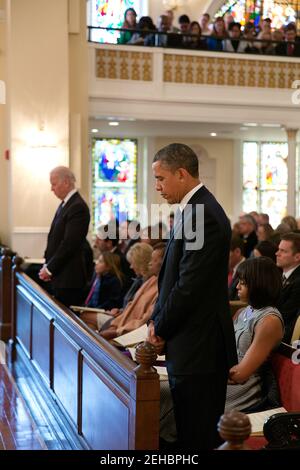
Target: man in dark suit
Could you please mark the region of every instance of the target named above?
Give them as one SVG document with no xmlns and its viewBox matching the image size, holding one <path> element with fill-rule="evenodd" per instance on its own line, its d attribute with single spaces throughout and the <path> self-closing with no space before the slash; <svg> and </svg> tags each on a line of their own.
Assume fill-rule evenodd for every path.
<svg viewBox="0 0 300 470">
<path fill-rule="evenodd" d="M 237 287 L 239 279 L 236 273 L 239 265 L 244 261 L 245 261 L 245 257 L 243 256 L 244 244 L 243 240 L 237 236 L 233 236 L 231 240 L 230 247 L 229 261 L 228 284 L 228 288 L 229 300 L 239 300 L 237 291 Z"/>
<path fill-rule="evenodd" d="M 45 264 L 42 268 L 39 274 L 40 279 L 46 282 L 50 282 L 55 298 L 67 306 L 74 305 L 80 305 L 82 301 L 83 289 L 88 279 L 85 258 L 85 247 L 90 219 L 89 208 L 78 192 L 75 188 L 75 177 L 68 167 L 60 166 L 52 170 L 50 174 L 50 179 L 51 189 L 58 198 L 62 201 L 53 219 L 48 237 L 47 246 L 45 253 Z"/>
<path fill-rule="evenodd" d="M 276 256 L 277 260 L 276 265 L 283 269 L 283 286 L 278 307 L 284 320 L 285 330 L 284 336 L 282 341 L 289 343 L 291 339 L 295 324 L 300 312 L 300 234 L 291 232 L 284 235 L 282 235 Z"/>
<path fill-rule="evenodd" d="M 159 277 L 159 296 L 148 329 L 148 340 L 156 346 L 158 352 L 165 350 L 170 387 L 172 395 L 179 445 L 181 449 L 212 449 L 217 443 L 217 422 L 224 409 L 227 381 L 229 368 L 237 363 L 234 333 L 229 309 L 227 285 L 228 262 L 231 231 L 229 222 L 223 210 L 214 197 L 200 181 L 198 171 L 198 159 L 194 151 L 184 144 L 171 144 L 159 151 L 155 156 L 152 167 L 156 181 L 156 189 L 170 204 L 179 203 L 180 215 L 175 218 L 174 230 L 168 244 Z M 191 230 L 195 234 L 191 242 Z M 205 236 L 202 247 L 201 236 Z M 200 209 L 204 209 L 203 219 Z"/>
</svg>

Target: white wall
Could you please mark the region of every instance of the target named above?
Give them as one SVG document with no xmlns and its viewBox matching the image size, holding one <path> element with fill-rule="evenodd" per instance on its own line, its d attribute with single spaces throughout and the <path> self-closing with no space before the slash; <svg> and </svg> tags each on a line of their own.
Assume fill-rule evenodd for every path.
<svg viewBox="0 0 300 470">
<path fill-rule="evenodd" d="M 11 177 L 12 247 L 23 255 L 38 257 L 42 255 L 45 246 L 46 232 L 59 201 L 50 193 L 49 178 L 49 170 L 59 164 L 69 164 L 69 122 L 68 49 L 68 8 L 67 0 L 28 0 L 24 1 L 10 0 L 11 13 L 8 19 L 9 37 L 8 50 L 9 68 L 8 77 L 10 101 L 9 100 L 10 113 L 9 128 L 11 156 Z"/>
<path fill-rule="evenodd" d="M 9 162 L 4 159 L 4 154 L 7 147 L 7 139 L 6 134 L 7 130 L 6 125 L 6 121 L 7 105 L 0 104 L 0 202 L 1 200 L 0 209 L 0 241 L 7 244 L 9 240 L 8 202 L 8 182 Z M 0 0 L 0 80 L 6 81 L 6 53 L 7 55 L 6 46 L 6 24 L 5 20 L 6 10 L 5 0 Z"/>
</svg>

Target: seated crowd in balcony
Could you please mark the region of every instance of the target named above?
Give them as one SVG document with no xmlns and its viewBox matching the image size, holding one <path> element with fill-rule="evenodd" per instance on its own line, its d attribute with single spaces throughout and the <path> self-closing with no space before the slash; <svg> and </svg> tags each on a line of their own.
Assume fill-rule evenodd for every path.
<svg viewBox="0 0 300 470">
<path fill-rule="evenodd" d="M 137 14 L 133 8 L 128 8 L 125 13 L 123 24 L 118 43 L 149 46 L 184 48 L 198 50 L 221 51 L 230 52 L 262 54 L 300 57 L 300 44 L 295 23 L 290 23 L 279 29 L 272 28 L 270 18 L 263 19 L 257 29 L 253 22 L 247 22 L 243 28 L 240 23 L 234 21 L 233 16 L 229 13 L 210 22 L 210 15 L 204 12 L 199 21 L 193 21 L 185 14 L 178 17 L 178 27 L 173 25 L 174 19 L 173 11 L 169 10 L 160 15 L 155 26 L 151 17 L 143 15 L 137 23 Z"/>
</svg>

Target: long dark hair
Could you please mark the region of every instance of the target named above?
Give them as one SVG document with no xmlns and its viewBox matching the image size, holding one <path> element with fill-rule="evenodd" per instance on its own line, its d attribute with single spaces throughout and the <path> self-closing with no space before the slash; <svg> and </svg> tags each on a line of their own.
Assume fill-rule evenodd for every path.
<svg viewBox="0 0 300 470">
<path fill-rule="evenodd" d="M 251 306 L 258 309 L 269 306 L 277 306 L 282 286 L 281 274 L 278 268 L 273 261 L 269 258 L 261 256 L 263 257 L 252 258 L 248 259 L 239 265 L 237 271 L 237 275 L 240 281 L 244 282 L 248 289 L 248 301 Z"/>
</svg>

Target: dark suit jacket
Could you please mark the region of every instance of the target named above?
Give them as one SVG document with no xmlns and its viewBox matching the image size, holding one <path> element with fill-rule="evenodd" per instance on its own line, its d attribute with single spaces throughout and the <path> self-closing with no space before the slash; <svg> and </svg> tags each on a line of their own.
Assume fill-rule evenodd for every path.
<svg viewBox="0 0 300 470">
<path fill-rule="evenodd" d="M 75 288 L 81 288 L 87 283 L 87 277 L 84 247 L 90 219 L 89 208 L 77 191 L 67 202 L 58 216 L 54 218 L 50 229 L 45 256 L 47 266 L 52 275 L 52 285 L 54 289 Z"/>
<path fill-rule="evenodd" d="M 218 371 L 221 363 L 226 363 L 228 368 L 237 363 L 235 340 L 233 326 L 230 314 L 228 299 L 227 274 L 231 231 L 229 222 L 223 210 L 211 193 L 203 186 L 194 194 L 189 203 L 193 208 L 193 217 L 196 211 L 196 205 L 204 204 L 204 244 L 202 248 L 194 251 L 188 251 L 186 238 L 181 239 L 171 238 L 166 250 L 159 276 L 159 296 L 152 315 L 154 321 L 156 334 L 166 340 L 166 353 L 167 367 L 170 374 L 177 375 L 204 374 Z M 197 233 L 203 229 L 203 225 L 197 228 Z"/>
<path fill-rule="evenodd" d="M 243 236 L 241 236 L 241 237 L 244 242 L 244 246 L 243 255 L 247 258 L 249 258 L 255 246 L 257 245 L 258 241 L 255 230 L 254 232 L 253 230 L 248 236 L 247 238 L 243 238 Z"/>
<path fill-rule="evenodd" d="M 300 312 L 300 266 L 298 266 L 290 276 L 282 290 L 278 307 L 281 314 L 283 318 L 285 327 L 285 331 L 284 336 L 282 341 L 289 343 L 293 332 L 294 326 Z"/>
</svg>

